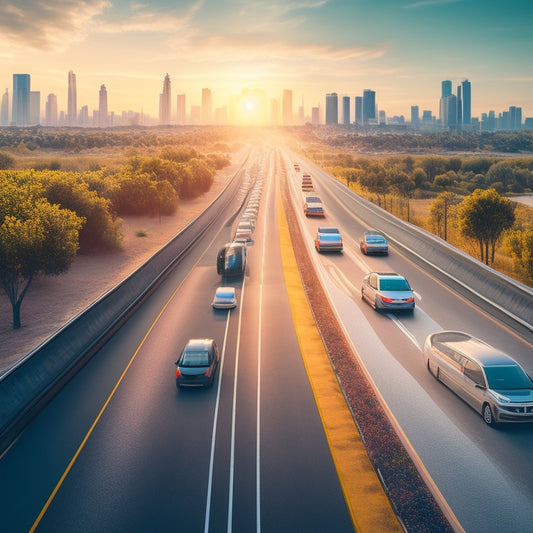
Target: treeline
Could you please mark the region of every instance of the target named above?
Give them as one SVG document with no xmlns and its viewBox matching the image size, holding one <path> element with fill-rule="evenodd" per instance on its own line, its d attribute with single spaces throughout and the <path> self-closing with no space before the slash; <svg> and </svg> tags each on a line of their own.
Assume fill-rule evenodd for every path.
<svg viewBox="0 0 533 533">
<path fill-rule="evenodd" d="M 122 239 L 120 215 L 167 215 L 175 212 L 180 198 L 194 198 L 208 191 L 212 185 L 216 171 L 231 163 L 229 156 L 221 153 L 201 154 L 195 149 L 184 146 L 170 146 L 162 149 L 157 157 L 132 157 L 128 164 L 116 171 L 103 169 L 83 172 L 67 172 L 56 170 L 0 170 L 0 282 L 12 305 L 14 329 L 20 327 L 20 305 L 34 277 L 39 274 L 57 275 L 67 270 L 78 252 L 90 253 L 120 249 Z"/>
<path fill-rule="evenodd" d="M 355 191 L 385 209 L 406 220 L 417 224 L 477 257 L 485 263 L 494 265 L 496 254 L 500 260 L 498 268 L 528 284 L 533 285 L 533 218 L 530 208 L 518 205 L 504 195 L 510 193 L 531 193 L 533 189 L 533 158 L 469 158 L 429 156 L 399 156 L 383 158 L 364 158 L 346 154 L 316 152 L 311 154 L 316 162 Z M 413 216 L 411 199 L 430 199 L 427 215 L 421 219 Z"/>
<path fill-rule="evenodd" d="M 86 150 L 114 147 L 122 148 L 127 147 L 137 148 L 188 145 L 194 145 L 200 149 L 220 143 L 217 149 L 221 151 L 230 151 L 228 144 L 233 141 L 231 131 L 223 127 L 217 128 L 213 127 L 207 128 L 185 126 L 165 127 L 132 127 L 105 129 L 91 128 L 47 128 L 39 126 L 25 128 L 12 127 L 6 128 L 0 128 L 0 148 L 14 150 L 22 148 L 29 151 L 46 150 L 52 150 L 76 153 Z"/>
<path fill-rule="evenodd" d="M 492 188 L 501 194 L 529 192 L 533 190 L 533 158 L 504 158 L 444 156 L 395 156 L 380 158 L 357 157 L 351 154 L 344 154 L 316 152 L 306 154 L 335 175 L 344 179 L 348 182 L 356 182 L 377 195 L 392 192 L 415 198 L 431 197 L 445 190 L 450 190 L 460 194 L 469 194 L 475 190 Z"/>
<path fill-rule="evenodd" d="M 329 145 L 357 152 L 405 152 L 409 153 L 426 152 L 491 152 L 512 153 L 533 152 L 533 131 L 502 132 L 460 133 L 456 132 L 428 133 L 420 133 L 404 132 L 400 133 L 380 132 L 369 134 L 346 132 L 340 129 L 333 132 L 324 133 L 320 128 L 307 127 L 304 131 L 299 132 L 303 140 L 308 143 L 316 142 L 321 143 L 325 142 Z"/>
</svg>

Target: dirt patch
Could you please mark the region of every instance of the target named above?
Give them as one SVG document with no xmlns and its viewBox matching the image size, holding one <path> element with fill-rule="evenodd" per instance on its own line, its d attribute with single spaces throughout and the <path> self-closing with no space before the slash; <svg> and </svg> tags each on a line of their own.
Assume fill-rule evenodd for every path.
<svg viewBox="0 0 533 533">
<path fill-rule="evenodd" d="M 7 369 L 43 342 L 66 323 L 107 292 L 141 265 L 206 208 L 219 194 L 229 179 L 241 166 L 248 151 L 243 150 L 232 157 L 232 164 L 216 174 L 214 182 L 209 192 L 194 200 L 180 201 L 177 211 L 174 215 L 161 217 L 123 217 L 122 228 L 124 237 L 121 252 L 97 255 L 79 255 L 68 272 L 59 276 L 42 276 L 34 279 L 22 303 L 21 310 L 21 328 L 17 330 L 12 329 L 12 307 L 5 293 L 0 293 L 0 373 Z"/>
</svg>

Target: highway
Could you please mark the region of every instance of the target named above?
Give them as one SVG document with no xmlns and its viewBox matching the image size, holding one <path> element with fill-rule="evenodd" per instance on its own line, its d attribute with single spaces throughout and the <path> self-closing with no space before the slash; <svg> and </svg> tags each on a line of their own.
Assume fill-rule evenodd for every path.
<svg viewBox="0 0 533 533">
<path fill-rule="evenodd" d="M 401 250 L 393 246 L 388 256 L 364 256 L 359 249 L 358 238 L 365 230 L 372 229 L 359 214 L 357 203 L 342 185 L 310 162 L 287 151 L 285 157 L 291 193 L 311 255 L 348 336 L 413 450 L 426 468 L 434 483 L 466 531 L 470 532 L 533 531 L 533 482 L 529 466 L 533 461 L 533 424 L 503 426 L 495 429 L 486 426 L 481 417 L 429 374 L 422 359 L 422 348 L 427 334 L 443 329 L 456 329 L 468 332 L 509 353 L 522 364 L 529 374 L 533 376 L 533 339 L 529 336 L 521 337 L 462 296 L 458 295 L 403 256 Z M 361 299 L 360 289 L 363 276 L 370 271 L 397 272 L 405 276 L 414 288 L 416 299 L 416 308 L 413 314 L 377 312 Z M 323 200 L 326 218 L 305 218 L 301 204 L 300 182 L 303 171 L 311 172 L 317 195 Z M 313 245 L 314 234 L 318 225 L 337 226 L 341 230 L 345 247 L 344 254 L 318 254 Z M 294 170 L 293 162 L 300 163 L 300 173 Z"/>
<path fill-rule="evenodd" d="M 96 355 L 38 415 L 0 459 L 2 530 L 15 533 L 26 531 L 188 531 L 342 532 L 354 529 L 301 356 L 282 271 L 278 230 L 276 187 L 281 175 L 273 149 L 256 149 L 247 169 L 251 180 L 154 293 Z M 394 245 L 388 257 L 367 257 L 360 253 L 357 238 L 368 226 L 358 213 L 357 201 L 335 180 L 302 157 L 283 150 L 289 188 L 312 257 L 342 325 L 413 453 L 466 532 L 533 531 L 533 482 L 531 475 L 533 425 L 510 425 L 496 429 L 486 426 L 481 417 L 428 374 L 420 352 L 426 335 L 440 329 L 461 329 L 511 353 L 533 376 L 532 339 L 521 337 L 411 262 Z M 216 272 L 216 253 L 233 235 L 240 209 L 250 188 L 263 192 L 245 276 L 224 281 Z M 209 390 L 177 390 L 174 382 L 175 361 L 188 338 L 213 337 L 221 349 L 221 360 L 215 385 Z M 406 276 L 415 290 L 417 307 L 412 315 L 376 312 L 360 298 L 360 284 L 365 273 L 372 271 L 396 271 Z M 326 219 L 307 219 L 303 214 L 299 184 L 301 173 L 294 172 L 294 161 L 311 174 L 326 211 Z M 343 254 L 317 254 L 312 239 L 317 225 L 339 226 L 346 246 Z M 238 307 L 230 311 L 214 311 L 210 305 L 216 288 L 224 282 L 237 288 Z"/>
<path fill-rule="evenodd" d="M 31 423 L 0 459 L 2 530 L 7 532 L 38 531 L 62 532 L 131 531 L 337 531 L 353 531 L 353 526 L 307 377 L 294 330 L 282 271 L 276 217 L 275 171 L 272 152 L 257 153 L 248 170 L 255 189 L 263 192 L 253 244 L 249 248 L 246 276 L 223 281 L 237 287 L 238 307 L 230 311 L 213 310 L 210 304 L 215 290 L 222 282 L 216 271 L 216 251 L 231 239 L 236 221 L 233 215 L 244 199 L 238 196 L 225 213 L 225 219 L 213 225 L 142 307 Z M 222 353 L 216 385 L 207 390 L 176 390 L 174 376 L 176 359 L 188 338 L 214 337 Z"/>
</svg>

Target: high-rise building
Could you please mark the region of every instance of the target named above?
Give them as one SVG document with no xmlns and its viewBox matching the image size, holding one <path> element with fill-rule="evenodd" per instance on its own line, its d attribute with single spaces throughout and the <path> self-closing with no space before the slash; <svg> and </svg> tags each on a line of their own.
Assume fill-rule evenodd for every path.
<svg viewBox="0 0 533 533">
<path fill-rule="evenodd" d="M 319 108 L 317 105 L 316 107 L 312 107 L 312 109 L 311 122 L 313 126 L 317 126 L 319 123 Z"/>
<path fill-rule="evenodd" d="M 77 124 L 77 93 L 76 76 L 73 71 L 69 71 L 68 76 L 68 100 L 67 117 L 67 121 L 69 125 L 73 126 Z"/>
<path fill-rule="evenodd" d="M 163 87 L 163 91 L 160 95 L 159 108 L 159 120 L 160 124 L 170 124 L 171 120 L 171 82 L 168 73 L 167 73 L 164 79 Z"/>
<path fill-rule="evenodd" d="M 283 90 L 282 99 L 282 119 L 283 125 L 292 125 L 294 120 L 293 117 L 292 90 Z"/>
<path fill-rule="evenodd" d="M 355 123 L 359 125 L 363 125 L 363 97 L 359 96 L 355 96 Z"/>
<path fill-rule="evenodd" d="M 103 83 L 100 88 L 99 95 L 98 125 L 101 127 L 108 127 L 108 100 L 106 87 Z"/>
<path fill-rule="evenodd" d="M 462 93 L 461 86 L 457 86 L 457 92 L 456 115 L 456 128 L 459 132 L 460 131 L 462 130 L 463 120 L 463 110 Z"/>
<path fill-rule="evenodd" d="M 29 74 L 13 74 L 13 90 L 12 113 L 12 123 L 16 126 L 28 126 L 30 122 L 30 86 L 31 80 Z"/>
<path fill-rule="evenodd" d="M 176 120 L 178 124 L 185 124 L 186 120 L 186 95 L 184 94 L 178 94 L 177 97 L 177 111 Z"/>
<path fill-rule="evenodd" d="M 56 126 L 58 122 L 58 114 L 57 97 L 54 93 L 50 93 L 47 98 L 45 106 L 45 123 L 49 126 Z"/>
<path fill-rule="evenodd" d="M 376 123 L 377 116 L 376 115 L 376 110 L 375 91 L 369 90 L 368 89 L 363 91 L 363 122 L 366 126 L 370 123 Z"/>
<path fill-rule="evenodd" d="M 30 91 L 30 110 L 29 125 L 39 125 L 41 120 L 40 119 L 40 91 Z"/>
<path fill-rule="evenodd" d="M 0 125 L 6 126 L 9 125 L 9 95 L 7 87 L 2 97 L 0 112 Z"/>
<path fill-rule="evenodd" d="M 348 96 L 344 96 L 342 100 L 343 104 L 343 124 L 348 126 L 351 122 L 350 117 L 350 97 Z"/>
<path fill-rule="evenodd" d="M 462 114 L 463 124 L 470 125 L 471 123 L 471 83 L 467 80 L 462 81 Z"/>
<path fill-rule="evenodd" d="M 411 125 L 414 129 L 418 128 L 420 119 L 419 116 L 419 106 L 415 105 L 416 106 L 411 106 Z"/>
<path fill-rule="evenodd" d="M 203 124 L 212 124 L 213 120 L 212 105 L 212 95 L 211 90 L 207 88 L 202 88 L 202 108 L 201 112 L 202 118 L 201 120 Z"/>
<path fill-rule="evenodd" d="M 452 84 L 451 80 L 446 80 L 441 82 L 441 98 L 445 98 L 452 95 Z"/>
<path fill-rule="evenodd" d="M 514 106 L 509 106 L 509 130 L 518 130 L 522 128 L 522 108 Z"/>
<path fill-rule="evenodd" d="M 440 115 L 441 127 L 444 129 L 455 130 L 457 126 L 457 97 L 453 94 L 446 97 L 440 98 Z"/>
<path fill-rule="evenodd" d="M 334 125 L 338 124 L 338 97 L 337 93 L 330 93 L 326 95 L 326 114 L 325 121 L 326 125 Z"/>
</svg>

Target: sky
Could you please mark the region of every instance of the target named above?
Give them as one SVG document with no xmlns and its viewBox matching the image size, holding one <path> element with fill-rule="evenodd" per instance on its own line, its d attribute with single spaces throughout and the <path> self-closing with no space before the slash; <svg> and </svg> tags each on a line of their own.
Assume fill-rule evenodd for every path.
<svg viewBox="0 0 533 533">
<path fill-rule="evenodd" d="M 307 116 L 312 106 L 325 107 L 325 93 L 335 92 L 342 96 L 361 96 L 366 88 L 376 91 L 376 104 L 390 116 L 403 114 L 408 120 L 412 104 L 437 115 L 442 80 L 452 80 L 454 91 L 464 78 L 472 83 L 472 117 L 493 109 L 497 114 L 514 105 L 522 108 L 524 117 L 533 117 L 533 0 L 84 0 L 0 0 L 0 91 L 12 93 L 13 73 L 31 74 L 31 90 L 41 92 L 41 109 L 49 93 L 57 94 L 59 110 L 66 110 L 68 70 L 76 73 L 79 106 L 88 105 L 90 112 L 98 107 L 98 93 L 102 83 L 107 87 L 109 111 L 131 110 L 157 116 L 165 73 L 169 74 L 172 85 L 172 107 L 177 94 L 186 94 L 187 107 L 200 104 L 202 87 L 211 88 L 214 108 L 228 103 L 229 95 L 240 93 L 243 88 L 262 89 L 268 99 L 281 97 L 283 89 L 292 89 L 294 109 L 303 104 Z"/>
</svg>

